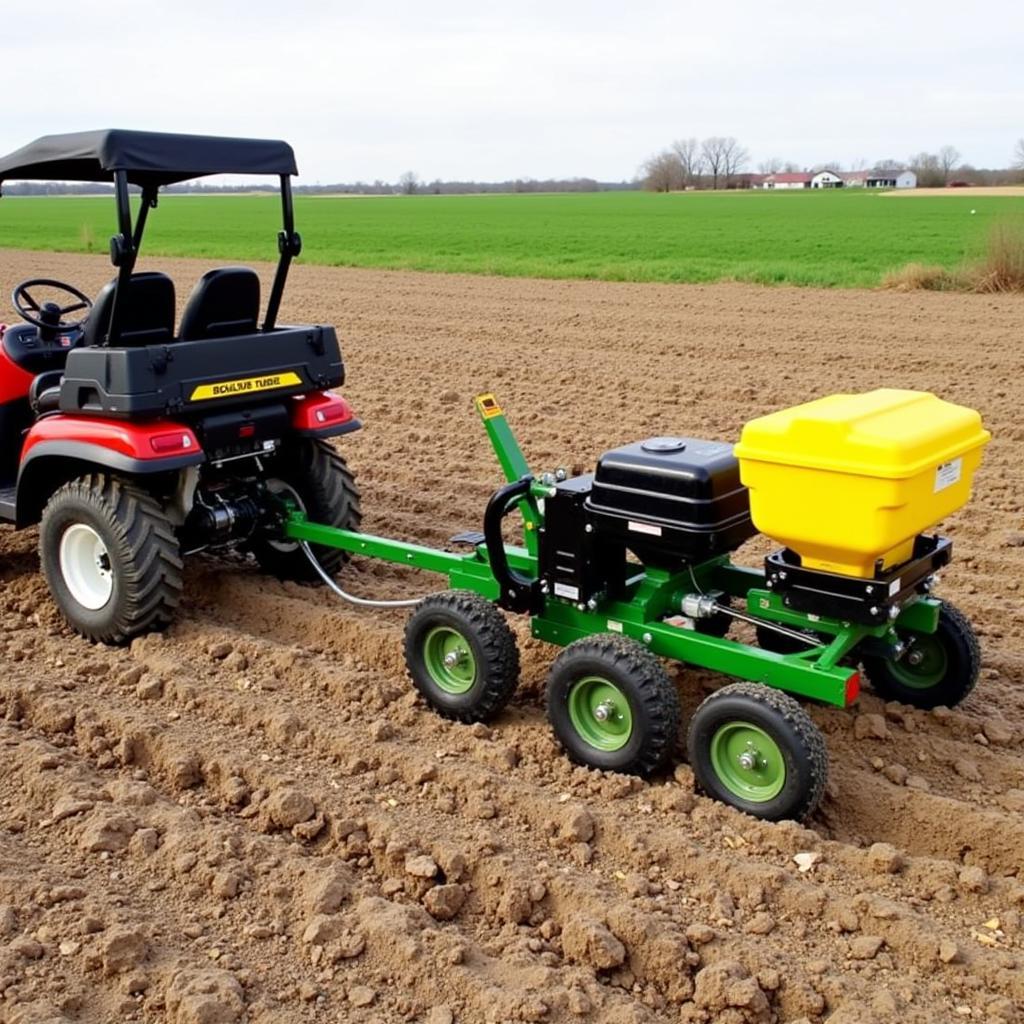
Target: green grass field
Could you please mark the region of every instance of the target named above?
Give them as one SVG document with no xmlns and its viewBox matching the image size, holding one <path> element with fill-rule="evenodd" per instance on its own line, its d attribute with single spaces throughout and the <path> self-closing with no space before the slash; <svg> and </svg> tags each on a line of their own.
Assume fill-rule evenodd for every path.
<svg viewBox="0 0 1024 1024">
<path fill-rule="evenodd" d="M 849 287 L 876 286 L 886 272 L 914 261 L 953 267 L 981 252 L 989 226 L 1000 219 L 1024 216 L 1024 199 L 1004 196 L 892 197 L 852 191 L 805 193 L 699 193 L 660 195 L 639 192 L 560 195 L 439 196 L 296 199 L 297 225 L 304 238 L 303 261 L 330 265 L 557 278 L 588 278 L 625 281 L 704 282 L 732 279 L 763 283 Z M 275 196 L 165 196 L 151 218 L 145 241 L 146 255 L 200 256 L 225 261 L 274 259 L 280 207 Z M 114 200 L 99 198 L 6 198 L 0 201 L 0 247 L 105 252 L 113 228 Z"/>
</svg>

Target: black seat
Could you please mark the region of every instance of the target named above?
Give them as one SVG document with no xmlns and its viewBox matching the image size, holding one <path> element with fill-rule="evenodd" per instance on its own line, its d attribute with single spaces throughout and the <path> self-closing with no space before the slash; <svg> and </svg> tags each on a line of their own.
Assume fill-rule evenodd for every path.
<svg viewBox="0 0 1024 1024">
<path fill-rule="evenodd" d="M 175 308 L 175 294 L 173 282 L 164 274 L 157 271 L 132 274 L 123 296 L 118 299 L 120 331 L 117 346 L 128 347 L 167 343 L 173 339 Z M 116 283 L 116 279 L 106 285 L 99 294 L 86 322 L 82 346 L 102 345 L 108 330 Z"/>
<path fill-rule="evenodd" d="M 228 337 L 235 335 L 254 333 L 257 329 L 260 303 L 260 284 L 258 276 L 253 270 L 243 267 L 225 267 L 209 271 L 200 278 L 188 301 L 180 324 L 179 337 L 181 341 Z"/>
</svg>

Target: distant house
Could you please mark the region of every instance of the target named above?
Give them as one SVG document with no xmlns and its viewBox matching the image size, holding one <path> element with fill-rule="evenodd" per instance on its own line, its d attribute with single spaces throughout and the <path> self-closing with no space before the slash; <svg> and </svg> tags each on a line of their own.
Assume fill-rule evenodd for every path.
<svg viewBox="0 0 1024 1024">
<path fill-rule="evenodd" d="M 860 171 L 841 172 L 841 176 L 843 180 L 844 187 L 866 187 L 870 172 L 866 170 L 858 170 Z"/>
<path fill-rule="evenodd" d="M 767 175 L 761 187 L 768 190 L 801 189 L 810 188 L 813 175 L 807 172 L 785 172 Z"/>
<path fill-rule="evenodd" d="M 842 188 L 845 183 L 843 177 L 838 173 L 828 170 L 822 170 L 813 175 L 810 187 L 815 188 Z"/>
<path fill-rule="evenodd" d="M 866 181 L 867 187 L 876 188 L 917 188 L 917 176 L 913 171 L 896 169 L 876 169 L 869 172 Z"/>
</svg>

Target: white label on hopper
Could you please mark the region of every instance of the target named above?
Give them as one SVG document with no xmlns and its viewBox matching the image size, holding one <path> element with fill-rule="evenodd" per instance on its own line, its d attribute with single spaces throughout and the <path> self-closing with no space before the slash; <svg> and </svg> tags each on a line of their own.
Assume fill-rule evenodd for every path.
<svg viewBox="0 0 1024 1024">
<path fill-rule="evenodd" d="M 554 592 L 556 596 L 573 600 L 579 600 L 579 588 L 574 586 L 569 585 L 562 583 L 555 583 L 554 588 Z"/>
<path fill-rule="evenodd" d="M 656 536 L 662 536 L 662 528 L 659 526 L 641 522 L 632 521 L 628 521 L 628 529 L 631 531 Z"/>
<path fill-rule="evenodd" d="M 623 626 L 622 622 L 611 620 L 607 620 L 607 627 L 610 631 L 618 633 L 623 633 Z"/>
<path fill-rule="evenodd" d="M 963 458 L 961 457 L 938 465 L 936 469 L 934 489 L 935 494 L 955 484 L 961 479 Z"/>
</svg>

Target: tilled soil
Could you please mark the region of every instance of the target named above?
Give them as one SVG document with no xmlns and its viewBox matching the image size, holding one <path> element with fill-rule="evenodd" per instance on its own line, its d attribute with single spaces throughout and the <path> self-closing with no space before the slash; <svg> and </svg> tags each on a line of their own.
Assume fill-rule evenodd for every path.
<svg viewBox="0 0 1024 1024">
<path fill-rule="evenodd" d="M 536 468 L 590 466 L 602 449 L 659 432 L 734 439 L 746 418 L 828 392 L 888 385 L 924 388 L 981 410 L 994 435 L 970 507 L 946 525 L 957 551 L 940 589 L 974 620 L 985 652 L 981 683 L 961 708 L 924 713 L 864 694 L 854 710 L 810 707 L 827 738 L 833 766 L 826 801 L 807 826 L 762 823 L 696 795 L 688 766 L 648 783 L 571 766 L 554 745 L 543 715 L 543 679 L 555 652 L 531 640 L 520 620 L 523 685 L 494 727 L 450 725 L 433 715 L 410 693 L 401 653 L 403 614 L 352 610 L 319 589 L 275 582 L 240 558 L 192 558 L 182 616 L 169 631 L 116 651 L 86 644 L 62 626 L 38 573 L 35 532 L 0 534 L 0 1022 L 272 1022 L 681 1021 L 722 1022 L 1015 1020 L 1024 1002 L 1024 695 L 1024 506 L 1021 491 L 1021 300 L 1010 298 L 485 279 L 299 267 L 285 314 L 339 325 L 351 381 L 345 388 L 366 428 L 340 445 L 360 477 L 368 530 L 437 545 L 478 521 L 499 475 L 470 403 L 477 391 L 496 391 Z M 6 253 L 3 280 L 62 276 L 93 292 L 110 272 L 102 258 Z M 391 597 L 429 592 L 438 579 L 358 560 L 343 573 L 354 593 Z M 688 712 L 723 678 L 681 668 L 674 671 Z M 198 262 L 166 260 L 183 293 L 204 268 Z"/>
</svg>

